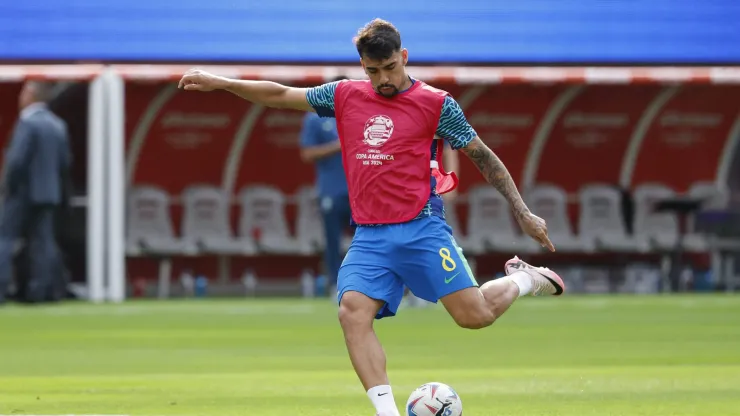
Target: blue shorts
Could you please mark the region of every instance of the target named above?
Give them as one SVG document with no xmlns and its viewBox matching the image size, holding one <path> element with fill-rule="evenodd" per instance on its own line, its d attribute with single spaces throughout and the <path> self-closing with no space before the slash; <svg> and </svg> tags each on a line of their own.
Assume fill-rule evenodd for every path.
<svg viewBox="0 0 740 416">
<path fill-rule="evenodd" d="M 357 226 L 352 242 L 339 271 L 337 286 L 337 300 L 341 303 L 342 296 L 348 291 L 357 291 L 371 298 L 384 301 L 384 305 L 377 314 L 376 319 L 395 315 L 403 297 L 405 285 L 417 297 L 435 303 L 444 296 L 469 287 L 477 287 L 478 285 L 462 252 L 452 235 L 452 230 L 444 220 L 434 215 L 404 223 L 375 226 Z"/>
</svg>

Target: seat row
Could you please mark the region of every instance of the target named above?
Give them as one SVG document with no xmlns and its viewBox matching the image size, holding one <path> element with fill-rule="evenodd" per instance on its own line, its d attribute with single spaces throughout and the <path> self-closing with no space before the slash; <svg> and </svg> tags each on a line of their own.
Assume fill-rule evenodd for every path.
<svg viewBox="0 0 740 416">
<path fill-rule="evenodd" d="M 173 197 L 159 187 L 138 185 L 129 191 L 127 213 L 127 255 L 132 256 L 152 254 L 168 256 L 210 254 L 233 256 L 268 254 L 312 255 L 324 249 L 324 239 L 318 205 L 312 186 L 303 187 L 293 195 L 286 195 L 271 185 L 250 185 L 241 190 L 237 196 L 238 216 L 236 231 L 231 226 L 231 198 L 218 187 L 207 185 L 192 185 L 179 196 L 183 209 L 179 233 L 175 233 L 171 211 Z M 570 221 L 568 196 L 563 189 L 550 185 L 538 185 L 523 196 L 532 211 L 547 221 L 550 238 L 560 252 L 585 252 L 607 251 L 644 253 L 669 250 L 674 247 L 679 235 L 679 222 L 675 214 L 654 211 L 655 202 L 677 196 L 676 192 L 660 184 L 643 184 L 634 189 L 634 232 L 630 233 L 625 221 L 623 196 L 620 190 L 610 185 L 593 184 L 583 187 L 578 193 L 577 232 Z M 528 237 L 521 234 L 506 200 L 493 188 L 487 185 L 478 185 L 471 188 L 460 203 L 468 204 L 467 226 L 460 227 L 456 207 L 447 207 L 446 214 L 458 242 L 470 254 L 482 254 L 487 252 L 534 253 L 543 249 Z M 706 200 L 705 208 L 721 209 L 728 204 L 729 192 L 710 183 L 698 183 L 687 193 L 692 197 Z M 707 251 L 708 247 L 707 237 L 696 231 L 691 220 L 684 243 L 690 251 Z M 295 232 L 290 231 L 285 208 L 293 202 L 297 209 Z M 348 248 L 351 236 L 344 236 L 343 247 Z"/>
<path fill-rule="evenodd" d="M 322 248 L 324 239 L 321 230 L 321 219 L 312 187 L 303 187 L 293 196 L 299 208 L 295 235 L 291 234 L 286 215 L 286 208 L 290 198 L 273 186 L 259 185 L 245 187 L 238 195 L 239 217 L 236 233 L 231 228 L 231 198 L 218 187 L 196 184 L 185 189 L 179 197 L 183 208 L 179 235 L 175 233 L 171 213 L 173 198 L 162 189 L 154 186 L 136 186 L 128 193 L 126 251 L 129 256 L 152 254 L 161 255 L 188 255 L 209 254 L 250 256 L 262 253 L 271 254 L 286 254 L 311 255 Z M 347 236 L 345 246 L 350 240 Z"/>
<path fill-rule="evenodd" d="M 576 197 L 578 209 L 576 230 L 569 214 L 569 198 L 564 190 L 556 186 L 544 184 L 537 185 L 523 196 L 531 210 L 546 221 L 550 238 L 559 252 L 621 252 L 642 253 L 671 250 L 675 247 L 681 231 L 679 218 L 676 213 L 658 211 L 655 206 L 657 202 L 684 197 L 703 200 L 702 209 L 725 209 L 729 202 L 729 191 L 712 183 L 701 182 L 693 185 L 684 196 L 664 185 L 656 183 L 648 183 L 637 186 L 631 193 L 634 218 L 632 225 L 626 221 L 624 193 L 615 186 L 604 184 L 589 184 L 580 189 Z M 468 220 L 464 235 L 458 225 L 454 209 L 448 212 L 447 220 L 456 232 L 456 238 L 461 246 L 469 252 L 478 253 L 493 251 L 532 253 L 542 250 L 537 243 L 520 233 L 503 196 L 490 186 L 476 186 L 468 192 Z M 708 237 L 696 230 L 694 219 L 688 221 L 684 243 L 688 250 L 701 252 L 709 250 Z"/>
</svg>

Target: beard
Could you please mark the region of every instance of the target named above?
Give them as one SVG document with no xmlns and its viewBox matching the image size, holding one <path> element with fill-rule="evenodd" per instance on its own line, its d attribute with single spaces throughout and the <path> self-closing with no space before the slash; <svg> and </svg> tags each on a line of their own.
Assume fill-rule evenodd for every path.
<svg viewBox="0 0 740 416">
<path fill-rule="evenodd" d="M 397 87 L 391 84 L 382 84 L 377 87 L 376 90 L 377 93 L 385 97 L 389 98 L 396 95 L 399 92 Z"/>
</svg>

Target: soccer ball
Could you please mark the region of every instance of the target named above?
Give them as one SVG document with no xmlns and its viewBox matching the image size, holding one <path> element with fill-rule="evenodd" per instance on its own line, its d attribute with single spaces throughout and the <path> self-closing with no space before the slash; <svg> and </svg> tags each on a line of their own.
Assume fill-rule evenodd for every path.
<svg viewBox="0 0 740 416">
<path fill-rule="evenodd" d="M 454 390 L 449 386 L 445 384 L 437 382 L 432 382 L 423 385 L 412 392 L 407 402 L 406 407 L 408 416 L 461 416 L 463 411 L 462 402 L 460 398 Z"/>
</svg>

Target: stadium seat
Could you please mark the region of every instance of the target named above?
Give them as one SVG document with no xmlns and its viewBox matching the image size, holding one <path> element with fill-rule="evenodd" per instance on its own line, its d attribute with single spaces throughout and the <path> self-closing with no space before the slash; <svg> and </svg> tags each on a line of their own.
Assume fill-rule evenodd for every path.
<svg viewBox="0 0 740 416">
<path fill-rule="evenodd" d="M 593 250 L 593 246 L 588 246 L 583 244 L 582 240 L 577 237 L 573 231 L 572 225 L 568 216 L 567 195 L 564 189 L 553 185 L 539 184 L 526 193 L 526 198 L 527 204 L 534 214 L 546 220 L 549 237 L 558 252 L 579 252 Z"/>
<path fill-rule="evenodd" d="M 678 241 L 679 233 L 679 224 L 676 214 L 669 212 L 655 212 L 655 205 L 662 200 L 677 197 L 675 191 L 660 183 L 645 183 L 635 187 L 633 193 L 635 208 L 634 231 L 633 235 L 640 245 L 648 244 L 651 248 L 663 251 L 669 251 L 674 249 Z"/>
<path fill-rule="evenodd" d="M 260 252 L 271 254 L 300 254 L 299 246 L 290 234 L 285 212 L 286 198 L 276 187 L 268 185 L 256 185 L 243 188 L 239 196 L 241 208 L 241 212 L 239 224 L 239 237 L 253 237 Z"/>
<path fill-rule="evenodd" d="M 128 197 L 128 206 L 127 237 L 126 250 L 128 255 L 136 256 L 141 255 L 159 255 L 163 256 L 184 255 L 193 255 L 198 253 L 196 245 L 189 241 L 179 239 L 175 234 L 170 213 L 170 198 L 164 190 L 153 186 L 137 186 L 130 190 Z"/>
<path fill-rule="evenodd" d="M 730 190 L 725 186 L 721 186 L 714 182 L 707 182 L 701 181 L 693 184 L 686 193 L 693 198 L 701 199 L 705 201 L 702 206 L 702 210 L 722 210 L 727 209 L 730 199 Z"/>
<path fill-rule="evenodd" d="M 296 230 L 296 243 L 301 254 L 308 255 L 320 254 L 325 248 L 326 243 L 323 225 L 323 219 L 320 209 L 320 203 L 314 187 L 310 185 L 302 186 L 296 193 L 295 198 L 297 207 Z M 345 231 L 341 236 L 340 245 L 340 250 L 345 254 L 352 242 L 352 236 Z"/>
<path fill-rule="evenodd" d="M 729 189 L 719 186 L 713 182 L 697 182 L 692 185 L 686 193 L 688 197 L 704 200 L 701 211 L 720 210 L 726 210 L 729 204 Z M 710 250 L 710 238 L 705 234 L 696 230 L 696 220 L 695 216 L 690 216 L 687 221 L 687 229 L 684 238 L 684 245 L 687 250 L 693 252 L 706 252 Z"/>
<path fill-rule="evenodd" d="M 687 251 L 696 252 L 710 252 L 712 273 L 718 281 L 724 282 L 727 290 L 732 291 L 740 282 L 739 277 L 735 275 L 734 254 L 740 251 L 740 239 L 722 236 L 715 232 L 707 234 L 700 232 L 697 228 L 695 218 L 688 218 L 687 233 L 684 238 L 684 245 Z M 697 182 L 691 186 L 687 193 L 689 196 L 705 200 L 701 211 L 725 211 L 729 209 L 730 201 L 730 190 L 725 186 L 721 186 L 713 182 Z"/>
<path fill-rule="evenodd" d="M 233 255 L 251 255 L 256 254 L 256 248 L 254 242 L 250 236 L 242 236 L 238 239 L 234 238 L 230 225 L 229 215 L 230 209 L 229 199 L 220 188 L 208 185 L 192 185 L 184 190 L 182 196 L 184 211 L 182 222 L 182 235 L 184 239 L 198 245 L 204 253 L 232 256 Z"/>
<path fill-rule="evenodd" d="M 322 227 L 323 221 L 314 187 L 310 186 L 304 186 L 297 191 L 296 196 L 297 209 L 296 232 L 296 238 L 299 249 L 302 254 L 308 255 L 317 253 L 325 248 L 325 239 L 324 232 Z"/>
<path fill-rule="evenodd" d="M 579 192 L 580 213 L 579 218 L 579 238 L 587 250 L 595 250 L 627 253 L 632 252 L 648 252 L 651 248 L 645 243 L 639 242 L 629 236 L 625 226 L 620 192 L 612 186 L 603 184 L 590 184 L 581 188 Z"/>
<path fill-rule="evenodd" d="M 453 234 L 457 243 L 463 250 L 465 254 L 472 254 L 474 255 L 484 253 L 484 248 L 480 242 L 481 241 L 474 241 L 469 239 L 464 235 L 463 230 L 459 223 L 459 219 L 457 213 L 457 201 L 445 205 L 445 218 L 448 225 L 452 228 Z"/>
<path fill-rule="evenodd" d="M 170 211 L 170 198 L 164 190 L 153 186 L 138 186 L 132 188 L 128 194 L 126 251 L 127 256 L 153 256 L 160 257 L 158 276 L 158 296 L 163 299 L 169 296 L 172 263 L 170 257 L 181 255 L 198 255 L 198 248 L 193 242 L 177 238 L 174 231 Z"/>
<path fill-rule="evenodd" d="M 467 238 L 470 244 L 476 244 L 493 251 L 520 254 L 537 252 L 542 250 L 541 246 L 528 236 L 516 233 L 515 221 L 511 213 L 511 209 L 506 198 L 488 184 L 471 187 L 468 193 L 469 212 L 467 228 Z"/>
</svg>

